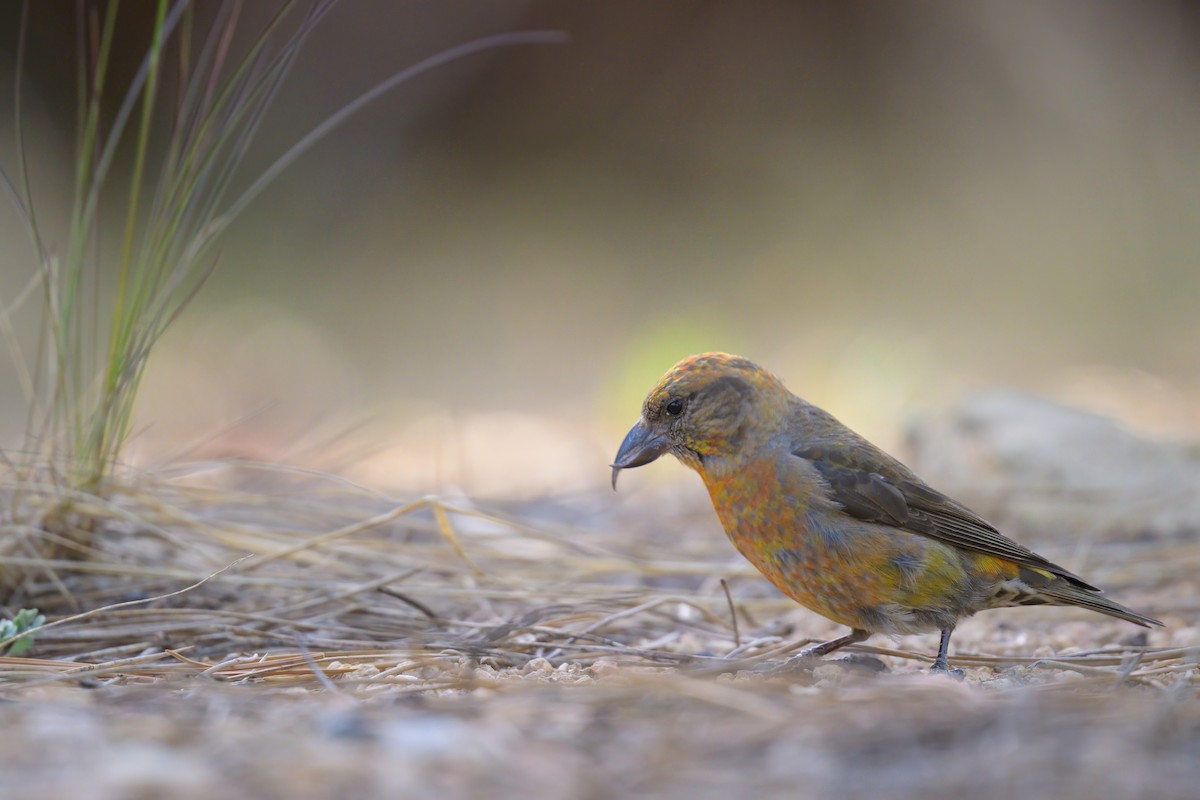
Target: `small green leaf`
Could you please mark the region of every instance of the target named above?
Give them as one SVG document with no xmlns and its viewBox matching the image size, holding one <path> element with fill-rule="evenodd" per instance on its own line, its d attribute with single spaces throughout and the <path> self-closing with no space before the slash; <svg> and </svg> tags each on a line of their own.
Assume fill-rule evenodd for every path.
<svg viewBox="0 0 1200 800">
<path fill-rule="evenodd" d="M 10 643 L 8 647 L 8 655 L 13 656 L 21 655 L 31 649 L 34 643 L 33 637 L 26 635 Z"/>
<path fill-rule="evenodd" d="M 30 650 L 35 642 L 32 632 L 43 625 L 46 618 L 35 609 L 20 609 L 12 620 L 0 620 L 0 642 L 16 636 L 21 636 L 12 641 L 6 646 L 0 648 L 0 654 L 7 650 L 8 655 L 14 656 L 22 654 Z"/>
</svg>

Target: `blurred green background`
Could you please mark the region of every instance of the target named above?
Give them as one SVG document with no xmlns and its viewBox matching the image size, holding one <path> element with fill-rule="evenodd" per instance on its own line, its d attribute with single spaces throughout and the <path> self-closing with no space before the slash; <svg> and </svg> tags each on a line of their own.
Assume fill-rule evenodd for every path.
<svg viewBox="0 0 1200 800">
<path fill-rule="evenodd" d="M 309 464 L 393 488 L 507 494 L 603 487 L 607 463 L 647 389 L 680 357 L 709 348 L 740 352 L 774 370 L 796 391 L 886 446 L 899 446 L 905 415 L 949 402 L 973 387 L 1011 384 L 1113 414 L 1160 434 L 1196 435 L 1200 418 L 1200 6 L 1186 2 L 800 2 L 344 0 L 311 38 L 256 146 L 246 180 L 343 103 L 408 64 L 476 36 L 535 27 L 568 30 L 570 44 L 500 50 L 445 67 L 386 96 L 306 155 L 249 209 L 222 243 L 218 272 L 152 358 L 132 455 L 147 467 L 176 456 L 241 455 Z M 75 95 L 74 2 L 35 2 L 23 87 L 32 179 L 41 223 L 53 232 L 69 207 Z M 0 162 L 14 174 L 13 71 L 19 2 L 0 5 Z M 0 209 L 0 305 L 10 303 L 36 267 L 16 214 Z M 126 83 L 144 51 L 154 3 L 124 2 L 116 84 Z M 18 444 L 26 407 L 8 358 L 0 362 L 0 443 Z M 12 315 L 23 346 L 32 353 L 40 308 L 36 299 Z M 262 1 L 244 9 L 247 30 L 258 28 L 275 4 Z"/>
</svg>

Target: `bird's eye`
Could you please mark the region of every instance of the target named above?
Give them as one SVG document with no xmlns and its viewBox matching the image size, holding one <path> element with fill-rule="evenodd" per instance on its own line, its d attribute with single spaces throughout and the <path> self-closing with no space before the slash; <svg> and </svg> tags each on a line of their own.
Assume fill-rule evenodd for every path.
<svg viewBox="0 0 1200 800">
<path fill-rule="evenodd" d="M 684 400 L 681 398 L 674 398 L 665 405 L 665 411 L 668 416 L 678 416 L 683 412 L 685 404 Z"/>
</svg>

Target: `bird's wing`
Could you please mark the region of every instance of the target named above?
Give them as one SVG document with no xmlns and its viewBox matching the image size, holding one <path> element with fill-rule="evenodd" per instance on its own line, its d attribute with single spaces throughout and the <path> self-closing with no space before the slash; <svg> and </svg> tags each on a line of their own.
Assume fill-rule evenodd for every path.
<svg viewBox="0 0 1200 800">
<path fill-rule="evenodd" d="M 1080 588 L 1099 591 L 1075 575 L 1006 537 L 972 511 L 928 486 L 900 463 L 864 441 L 843 440 L 831 443 L 803 443 L 792 448 L 793 455 L 808 461 L 830 486 L 833 500 L 842 506 L 843 512 L 858 519 L 892 526 L 939 540 L 954 546 L 1001 558 L 1058 575 Z"/>
</svg>

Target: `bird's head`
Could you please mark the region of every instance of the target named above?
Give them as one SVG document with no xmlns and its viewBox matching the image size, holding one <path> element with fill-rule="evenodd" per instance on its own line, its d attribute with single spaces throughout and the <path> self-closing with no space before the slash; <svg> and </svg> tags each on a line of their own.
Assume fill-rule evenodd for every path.
<svg viewBox="0 0 1200 800">
<path fill-rule="evenodd" d="M 780 420 L 778 410 L 787 408 L 788 392 L 774 375 L 743 358 L 722 353 L 706 353 L 685 358 L 669 370 L 644 400 L 641 417 L 624 439 L 612 465 L 614 490 L 619 471 L 648 464 L 669 451 L 686 465 L 702 473 L 715 462 L 727 463 L 742 453 L 752 452 L 760 440 L 773 434 Z"/>
</svg>

